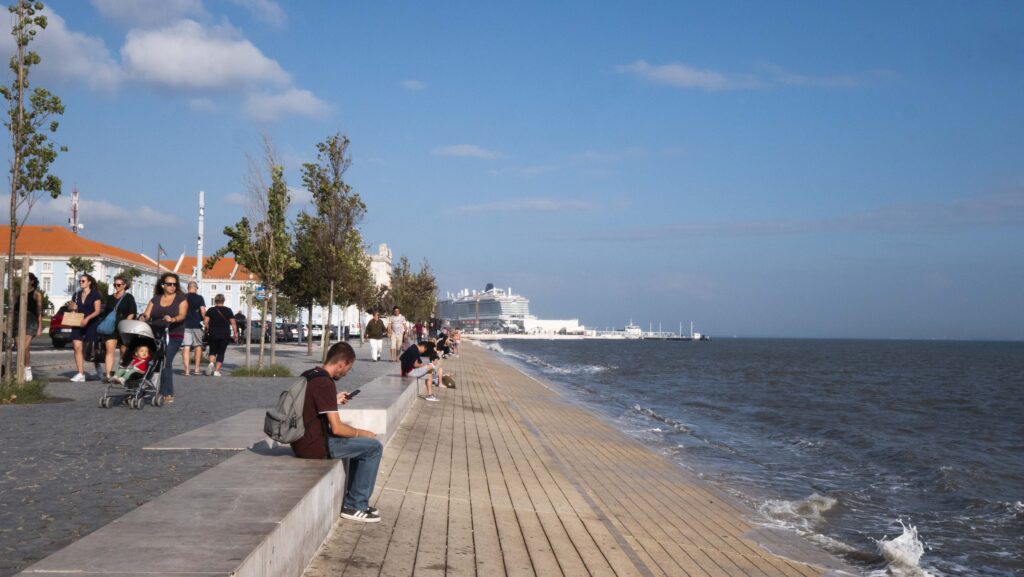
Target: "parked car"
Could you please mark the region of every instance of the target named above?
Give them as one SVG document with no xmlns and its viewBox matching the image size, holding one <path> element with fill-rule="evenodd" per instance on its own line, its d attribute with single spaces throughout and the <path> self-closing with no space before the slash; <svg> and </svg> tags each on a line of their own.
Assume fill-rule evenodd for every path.
<svg viewBox="0 0 1024 577">
<path fill-rule="evenodd" d="M 49 333 L 53 347 L 57 349 L 64 349 L 71 339 L 72 328 L 68 327 L 63 327 L 62 322 L 66 307 L 62 306 L 57 311 L 51 318 L 50 322 Z"/>
<path fill-rule="evenodd" d="M 313 339 L 321 339 L 323 335 L 323 324 L 312 324 L 311 327 L 311 334 Z"/>
</svg>

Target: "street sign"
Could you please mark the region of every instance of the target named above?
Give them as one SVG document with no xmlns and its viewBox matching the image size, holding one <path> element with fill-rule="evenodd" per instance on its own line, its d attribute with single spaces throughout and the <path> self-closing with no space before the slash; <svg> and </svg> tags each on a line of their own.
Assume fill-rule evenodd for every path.
<svg viewBox="0 0 1024 577">
<path fill-rule="evenodd" d="M 267 296 L 265 287 L 261 286 L 257 286 L 255 290 L 254 298 L 259 301 L 264 300 Z"/>
</svg>

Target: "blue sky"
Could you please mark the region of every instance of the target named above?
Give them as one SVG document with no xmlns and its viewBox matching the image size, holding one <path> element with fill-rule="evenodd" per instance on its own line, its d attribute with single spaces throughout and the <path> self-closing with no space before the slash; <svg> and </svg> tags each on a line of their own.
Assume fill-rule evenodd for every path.
<svg viewBox="0 0 1024 577">
<path fill-rule="evenodd" d="M 81 191 L 86 236 L 152 254 L 158 241 L 173 252 L 194 251 L 197 191 L 207 191 L 207 248 L 223 244 L 221 229 L 244 215 L 246 155 L 258 155 L 261 135 L 270 137 L 287 169 L 296 211 L 307 204 L 298 171 L 324 137 L 341 130 L 351 138 L 354 162 L 347 179 L 368 204 L 363 236 L 417 262 L 427 257 L 444 292 L 495 284 L 529 296 L 533 313 L 549 318 L 578 317 L 590 327 L 689 323 L 713 335 L 767 336 L 1024 339 L 1024 4 L 1013 2 L 828 3 L 534 2 L 274 2 L 270 0 L 68 0 L 49 2 L 51 25 L 37 45 L 44 59 L 35 81 L 61 95 L 67 108 L 57 140 L 71 148 L 53 167 L 66 185 L 62 200 L 37 204 L 31 222 L 64 223 L 72 186 Z"/>
</svg>

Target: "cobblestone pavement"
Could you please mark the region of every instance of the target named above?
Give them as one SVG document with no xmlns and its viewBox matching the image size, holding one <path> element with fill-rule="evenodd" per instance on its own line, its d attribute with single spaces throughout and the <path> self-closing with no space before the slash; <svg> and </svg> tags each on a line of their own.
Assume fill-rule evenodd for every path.
<svg viewBox="0 0 1024 577">
<path fill-rule="evenodd" d="M 60 400 L 38 405 L 0 407 L 0 577 L 11 575 L 237 453 L 230 451 L 142 451 L 143 447 L 252 408 L 271 407 L 293 378 L 184 377 L 181 373 L 180 358 L 175 365 L 175 403 L 159 408 L 149 406 L 140 411 L 121 406 L 106 410 L 96 406 L 105 386 L 101 382 L 71 383 L 66 379 L 73 374 L 70 350 L 48 354 L 45 362 L 33 352 L 33 367 L 37 377 L 51 377 L 46 393 Z M 370 347 L 351 340 L 360 360 L 338 386 L 349 391 L 382 374 L 398 371 L 397 363 L 367 361 Z M 319 353 L 314 349 L 314 358 L 305 357 L 305 346 L 279 344 L 278 363 L 288 366 L 294 374 L 319 363 Z M 243 361 L 242 349 L 232 346 L 225 363 L 226 373 Z"/>
</svg>

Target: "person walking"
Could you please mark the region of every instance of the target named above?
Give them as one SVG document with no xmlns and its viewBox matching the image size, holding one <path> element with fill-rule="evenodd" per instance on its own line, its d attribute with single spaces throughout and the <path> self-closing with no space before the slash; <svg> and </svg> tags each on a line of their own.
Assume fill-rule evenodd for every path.
<svg viewBox="0 0 1024 577">
<path fill-rule="evenodd" d="M 120 358 L 126 350 L 126 345 L 118 345 L 120 341 L 120 335 L 117 329 L 117 324 L 123 320 L 131 320 L 135 318 L 137 313 L 137 304 L 132 294 L 126 291 L 131 285 L 125 276 L 118 274 L 113 281 L 114 293 L 108 295 L 104 308 L 105 314 L 102 324 L 108 315 L 114 314 L 113 332 L 99 335 L 105 346 L 104 381 L 109 381 L 114 372 L 120 364 Z M 115 356 L 115 352 L 121 353 Z"/>
<path fill-rule="evenodd" d="M 183 352 L 184 375 L 190 375 L 190 360 L 194 360 L 193 368 L 191 374 L 198 376 L 200 372 L 204 335 L 204 318 L 206 314 L 206 305 L 204 297 L 198 294 L 198 284 L 194 279 L 188 282 L 188 292 L 186 299 L 188 304 L 184 327 Z"/>
<path fill-rule="evenodd" d="M 390 342 L 390 350 L 391 362 L 398 362 L 402 351 L 402 346 L 408 324 L 404 316 L 402 316 L 399 307 L 395 306 L 389 319 L 388 324 L 388 334 Z"/>
<path fill-rule="evenodd" d="M 379 361 L 382 349 L 384 336 L 387 334 L 387 329 L 384 323 L 379 317 L 379 311 L 374 310 L 372 319 L 368 321 L 364 332 L 370 343 L 371 359 L 375 362 Z"/>
<path fill-rule="evenodd" d="M 27 312 L 25 320 L 25 335 L 19 346 L 25 351 L 24 381 L 29 381 L 33 379 L 30 356 L 30 344 L 34 337 L 41 335 L 42 329 L 42 294 L 38 289 L 39 283 L 38 279 L 31 271 L 28 275 Z M 14 310 L 16 316 L 20 311 L 20 306 L 16 306 Z M 20 326 L 20 322 L 14 326 Z M 20 283 L 16 286 L 20 288 Z"/>
<path fill-rule="evenodd" d="M 221 370 L 224 361 L 224 357 L 229 341 L 238 341 L 238 328 L 232 310 L 224 305 L 225 299 L 224 294 L 217 294 L 214 298 L 214 307 L 205 310 L 205 321 L 208 333 L 210 363 L 206 371 L 207 375 L 218 377 L 222 376 Z"/>
<path fill-rule="evenodd" d="M 102 304 L 95 278 L 88 274 L 84 274 L 79 279 L 79 287 L 68 306 L 68 310 L 82 313 L 84 317 L 79 327 L 73 327 L 71 335 L 77 372 L 70 380 L 74 382 L 83 382 L 87 380 L 84 371 L 84 349 L 85 343 L 95 343 L 97 339 L 96 327 L 97 323 L 97 318 L 101 312 Z"/>
<path fill-rule="evenodd" d="M 167 402 L 174 402 L 173 372 L 172 368 L 174 359 L 181 347 L 184 337 L 184 323 L 187 313 L 188 302 L 184 294 L 179 293 L 179 276 L 171 272 L 164 272 L 154 290 L 154 296 L 149 302 L 140 319 L 148 321 L 155 327 L 165 329 L 167 342 L 163 366 L 160 372 L 160 383 L 159 392 Z"/>
</svg>

